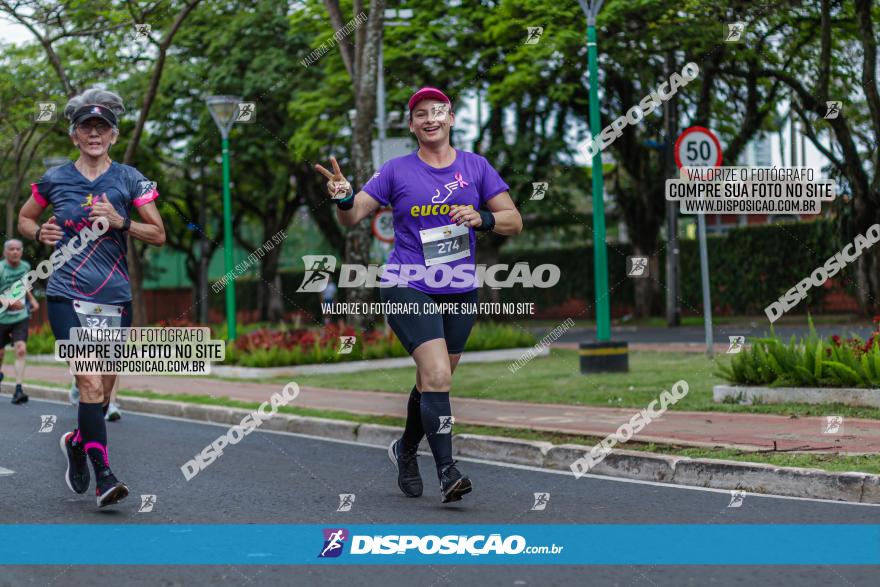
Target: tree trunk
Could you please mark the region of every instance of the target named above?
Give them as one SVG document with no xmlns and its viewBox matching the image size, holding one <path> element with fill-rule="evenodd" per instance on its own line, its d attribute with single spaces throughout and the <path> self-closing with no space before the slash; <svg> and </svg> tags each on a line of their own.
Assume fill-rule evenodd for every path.
<svg viewBox="0 0 880 587">
<path fill-rule="evenodd" d="M 275 285 L 270 290 L 270 296 L 268 302 L 268 319 L 274 323 L 280 323 L 283 319 L 282 281 L 280 273 L 278 273 L 276 268 L 273 281 Z"/>
<path fill-rule="evenodd" d="M 374 172 L 372 158 L 372 135 L 373 123 L 376 113 L 376 87 L 378 67 L 378 51 L 383 39 L 383 29 L 385 0 L 372 0 L 370 7 L 370 12 L 365 32 L 358 37 L 363 39 L 363 43 L 356 43 L 354 54 L 353 66 L 350 70 L 354 84 L 356 113 L 354 124 L 352 142 L 352 157 L 355 168 L 355 179 L 356 190 L 365 184 Z M 372 242 L 371 225 L 371 218 L 367 218 L 348 230 L 345 246 L 345 259 L 346 263 L 368 265 L 370 261 L 370 250 Z M 370 302 L 373 297 L 373 291 L 363 288 L 348 288 L 347 302 Z M 373 327 L 376 316 L 353 315 L 348 317 L 354 327 L 360 330 Z"/>
<path fill-rule="evenodd" d="M 857 297 L 861 312 L 867 315 L 874 315 L 878 310 L 878 293 L 880 293 L 880 252 L 873 248 L 864 250 L 857 262 L 857 285 L 858 283 Z"/>
<path fill-rule="evenodd" d="M 128 270 L 131 287 L 132 299 L 132 326 L 137 327 L 147 325 L 147 315 L 145 301 L 145 297 L 143 291 L 143 268 L 139 254 L 137 250 L 137 242 L 129 236 L 127 239 L 128 243 L 127 262 L 128 260 Z"/>
<path fill-rule="evenodd" d="M 141 105 L 141 110 L 137 120 L 130 140 L 123 157 L 123 164 L 133 165 L 136 154 L 145 125 L 148 119 L 150 110 L 157 94 L 164 69 L 167 52 L 172 43 L 173 39 L 185 20 L 200 0 L 190 0 L 175 17 L 170 29 L 159 45 L 158 54 L 147 89 Z M 142 326 L 146 324 L 147 317 L 143 287 L 143 268 L 139 253 L 135 248 L 133 239 L 128 238 L 129 246 L 127 258 L 129 269 L 130 286 L 132 295 L 133 326 Z"/>
<path fill-rule="evenodd" d="M 649 257 L 648 276 L 643 278 L 632 278 L 635 292 L 634 317 L 638 318 L 650 316 L 654 305 L 655 284 L 656 280 L 659 275 L 659 263 L 655 257 Z M 633 256 L 648 256 L 646 249 L 634 243 L 633 248 Z"/>
<path fill-rule="evenodd" d="M 6 235 L 13 235 L 15 211 L 15 202 L 10 198 L 6 203 Z M 12 238 L 10 236 L 6 238 Z"/>
</svg>

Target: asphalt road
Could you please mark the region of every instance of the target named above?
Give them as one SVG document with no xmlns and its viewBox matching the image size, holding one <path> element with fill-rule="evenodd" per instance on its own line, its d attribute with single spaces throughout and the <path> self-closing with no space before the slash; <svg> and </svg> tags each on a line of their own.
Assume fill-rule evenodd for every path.
<svg viewBox="0 0 880 587">
<path fill-rule="evenodd" d="M 84 497 L 70 493 L 63 481 L 63 458 L 58 447 L 59 434 L 74 427 L 75 410 L 71 406 L 34 400 L 24 407 L 12 406 L 5 401 L 0 406 L 0 524 L 379 524 L 457 524 L 847 524 L 880 523 L 880 508 L 748 495 L 740 508 L 728 508 L 730 493 L 567 476 L 543 471 L 464 461 L 460 467 L 475 480 L 476 491 L 454 506 L 440 506 L 429 456 L 420 458 L 427 491 L 421 499 L 407 499 L 399 493 L 384 449 L 265 432 L 253 433 L 187 483 L 179 467 L 224 431 L 226 427 L 125 413 L 122 422 L 109 424 L 111 465 L 132 490 L 132 497 L 114 508 L 97 511 L 91 489 Z M 504 585 L 774 585 L 875 585 L 877 567 L 851 566 L 776 567 L 662 566 L 442 566 L 298 567 L 246 565 L 149 567 L 145 566 L 0 566 L 0 585 L 74 585 L 111 582 L 126 585 Z M 113 548 L 113 544 L 79 545 L 85 561 L 101 562 L 101 549 Z M 545 511 L 531 511 L 534 492 L 550 492 L 550 504 Z M 140 494 L 156 494 L 156 507 L 151 513 L 138 513 Z M 337 512 L 340 493 L 355 493 L 356 499 L 351 512 Z M 43 414 L 58 417 L 52 432 L 39 433 Z M 10 548 L 1 535 L 0 548 Z"/>
</svg>

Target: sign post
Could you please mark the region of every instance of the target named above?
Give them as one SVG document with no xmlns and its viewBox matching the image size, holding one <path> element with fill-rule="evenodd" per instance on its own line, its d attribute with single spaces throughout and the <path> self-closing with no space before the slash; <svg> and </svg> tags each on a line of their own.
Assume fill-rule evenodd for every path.
<svg viewBox="0 0 880 587">
<path fill-rule="evenodd" d="M 722 151 L 720 143 L 717 137 L 711 130 L 697 126 L 692 126 L 684 131 L 676 141 L 674 152 L 676 164 L 679 170 L 683 167 L 717 167 L 721 165 L 722 159 Z M 704 323 L 707 354 L 710 358 L 713 354 L 712 308 L 709 281 L 708 253 L 707 251 L 705 214 L 697 214 L 703 304 L 704 308 Z"/>
</svg>

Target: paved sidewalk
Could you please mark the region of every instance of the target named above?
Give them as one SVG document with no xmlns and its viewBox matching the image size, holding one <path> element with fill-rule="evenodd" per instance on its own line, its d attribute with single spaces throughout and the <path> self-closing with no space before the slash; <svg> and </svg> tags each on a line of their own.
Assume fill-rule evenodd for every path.
<svg viewBox="0 0 880 587">
<path fill-rule="evenodd" d="M 788 416 L 713 412 L 670 411 L 649 425 L 635 438 L 640 441 L 689 446 L 718 446 L 757 450 L 777 449 L 782 450 L 800 449 L 815 452 L 880 453 L 880 420 L 845 418 L 842 434 L 823 434 L 825 419 L 821 417 L 793 418 Z M 525 428 L 544 431 L 604 437 L 613 432 L 636 413 L 637 409 L 561 405 L 460 398 L 452 398 L 456 421 L 463 424 Z M 122 388 L 134 390 L 148 390 L 158 393 L 181 393 L 232 398 L 245 401 L 263 402 L 279 389 L 279 385 L 187 377 L 123 376 Z M 294 405 L 314 409 L 342 411 L 359 414 L 405 417 L 406 402 L 404 394 L 311 388 L 303 387 Z M 31 365 L 27 371 L 28 378 L 55 383 L 67 388 L 71 379 L 64 368 Z"/>
</svg>

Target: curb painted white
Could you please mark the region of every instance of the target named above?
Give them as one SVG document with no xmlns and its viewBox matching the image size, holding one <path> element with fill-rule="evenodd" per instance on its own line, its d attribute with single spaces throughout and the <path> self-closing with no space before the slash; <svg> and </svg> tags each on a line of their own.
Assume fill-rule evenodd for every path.
<svg viewBox="0 0 880 587">
<path fill-rule="evenodd" d="M 788 403 L 825 404 L 838 403 L 850 406 L 880 407 L 880 389 L 856 388 L 775 388 L 755 386 L 715 385 L 713 389 L 713 402 L 718 403 L 733 401 L 738 404 L 749 405 L 755 402 L 771 404 Z"/>
<path fill-rule="evenodd" d="M 806 468 L 782 467 L 767 464 L 709 459 L 697 459 L 637 451 L 615 450 L 585 477 L 606 476 L 642 482 L 719 490 L 742 490 L 750 493 L 866 504 L 880 504 L 880 476 L 857 472 L 838 473 Z M 530 441 L 501 437 L 457 434 L 455 444 L 455 456 L 478 460 L 486 459 L 522 466 L 553 470 L 571 474 L 570 464 L 590 451 L 592 447 L 576 445 L 554 445 L 548 442 Z M 270 431 L 287 432 L 360 444 L 386 447 L 401 432 L 400 428 L 339 420 L 305 417 L 278 413 L 262 427 Z M 118 399 L 122 409 L 153 415 L 226 425 L 239 419 L 247 410 L 160 400 L 149 400 L 121 395 Z M 68 390 L 25 384 L 26 393 L 36 399 L 67 402 Z"/>
</svg>

